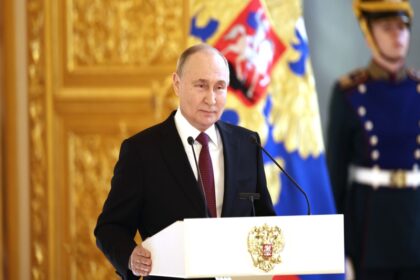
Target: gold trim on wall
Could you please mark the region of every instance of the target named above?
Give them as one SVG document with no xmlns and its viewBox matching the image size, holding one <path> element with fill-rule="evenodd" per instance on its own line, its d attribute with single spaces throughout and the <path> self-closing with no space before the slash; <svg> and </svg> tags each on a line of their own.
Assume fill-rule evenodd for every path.
<svg viewBox="0 0 420 280">
<path fill-rule="evenodd" d="M 16 92 L 16 86 L 15 81 L 16 77 L 15 48 L 15 43 L 14 2 L 10 1 L 4 1 L 1 9 L 2 17 L 2 36 L 4 47 L 2 54 L 4 55 L 4 65 L 2 65 L 5 74 L 3 88 L 2 96 L 4 103 L 8 105 L 2 107 L 4 119 L 2 119 L 4 126 L 4 147 L 8 148 L 3 150 L 4 160 L 2 157 L 4 171 L 2 179 L 7 190 L 3 194 L 5 214 L 4 219 L 5 226 L 3 231 L 5 243 L 3 252 L 8 261 L 5 270 L 5 279 L 19 279 L 19 253 L 20 244 L 18 239 L 19 231 L 19 225 L 18 220 L 13 218 L 17 216 L 19 211 L 18 206 L 17 171 L 17 166 L 16 123 L 16 97 L 14 93 Z"/>
<path fill-rule="evenodd" d="M 5 92 L 5 80 L 4 76 L 5 70 L 5 28 L 5 16 L 4 18 L 5 5 L 3 0 L 0 0 L 0 9 L 1 13 L 0 26 L 0 225 L 1 229 L 0 234 L 0 280 L 3 280 L 5 277 L 5 266 L 4 268 L 5 258 L 6 254 L 5 253 L 6 246 L 5 245 L 5 237 L 4 232 L 7 227 L 5 221 L 3 217 L 4 213 L 3 209 L 4 205 L 4 202 L 5 184 L 3 172 L 4 164 L 5 159 L 3 153 L 4 146 L 3 143 L 4 142 L 3 138 L 5 134 L 4 127 L 4 116 L 3 109 L 5 100 L 4 96 Z"/>
<path fill-rule="evenodd" d="M 52 236 L 50 232 L 51 228 L 49 222 L 50 205 L 49 200 L 50 191 L 48 187 L 49 176 L 48 169 L 48 112 L 47 79 L 49 75 L 47 67 L 47 35 L 46 24 L 48 21 L 48 1 L 32 0 L 27 0 L 27 25 L 28 47 L 28 100 L 29 122 L 30 166 L 30 210 L 31 232 L 31 279 L 50 279 L 53 256 L 49 245 L 49 241 Z"/>
<path fill-rule="evenodd" d="M 25 9 L 27 0 L 18 0 L 14 1 L 4 1 L 1 11 L 3 23 L 4 47 L 4 62 L 2 66 L 4 70 L 4 91 L 2 96 L 4 104 L 3 111 L 2 129 L 4 134 L 3 139 L 3 181 L 5 190 L 3 194 L 4 208 L 4 232 L 5 246 L 4 250 L 5 260 L 6 279 L 28 279 L 30 266 L 29 261 L 29 238 L 28 193 L 29 183 L 27 178 L 29 173 L 28 169 L 27 114 L 27 99 L 25 68 L 26 70 L 26 39 L 25 32 L 26 14 Z"/>
</svg>

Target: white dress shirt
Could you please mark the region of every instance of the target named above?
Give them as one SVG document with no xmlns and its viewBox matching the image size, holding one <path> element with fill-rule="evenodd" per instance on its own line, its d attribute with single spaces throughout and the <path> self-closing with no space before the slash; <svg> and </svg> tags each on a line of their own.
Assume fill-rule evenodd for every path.
<svg viewBox="0 0 420 280">
<path fill-rule="evenodd" d="M 217 217 L 220 217 L 222 211 L 224 192 L 224 164 L 223 145 L 221 137 L 215 125 L 213 125 L 204 132 L 210 137 L 209 146 L 209 150 L 213 168 L 214 176 L 216 205 Z M 191 125 L 188 121 L 182 114 L 179 107 L 175 115 L 175 124 L 182 141 L 192 169 L 197 180 L 198 180 L 197 169 L 191 147 L 187 140 L 190 136 L 196 139 L 201 132 Z M 193 145 L 198 160 L 202 145 L 196 140 Z"/>
</svg>

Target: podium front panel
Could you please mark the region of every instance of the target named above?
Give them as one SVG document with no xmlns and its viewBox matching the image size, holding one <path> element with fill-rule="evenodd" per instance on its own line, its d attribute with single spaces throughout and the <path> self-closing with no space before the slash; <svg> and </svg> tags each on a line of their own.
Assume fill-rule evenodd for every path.
<svg viewBox="0 0 420 280">
<path fill-rule="evenodd" d="M 344 242 L 343 215 L 314 215 L 309 216 L 258 217 L 240 218 L 187 219 L 182 222 L 175 223 L 177 230 L 169 230 L 172 226 L 165 229 L 170 235 L 163 236 L 159 233 L 144 242 L 145 246 L 151 250 L 153 258 L 152 274 L 166 276 L 170 275 L 183 278 L 229 276 L 277 275 L 300 274 L 317 274 L 344 273 Z M 280 254 L 281 262 L 277 264 L 269 271 L 265 271 L 255 266 L 248 249 L 248 236 L 254 227 L 279 227 L 284 241 L 284 246 Z M 162 249 L 163 244 L 167 244 L 162 239 L 169 239 L 173 242 L 177 242 L 176 248 L 183 247 L 176 254 L 169 257 L 167 250 Z M 176 276 L 164 266 L 181 266 L 172 270 L 177 270 Z M 170 258 L 177 258 L 179 261 L 172 262 Z M 157 239 L 153 242 L 154 246 L 150 246 L 152 239 Z"/>
</svg>

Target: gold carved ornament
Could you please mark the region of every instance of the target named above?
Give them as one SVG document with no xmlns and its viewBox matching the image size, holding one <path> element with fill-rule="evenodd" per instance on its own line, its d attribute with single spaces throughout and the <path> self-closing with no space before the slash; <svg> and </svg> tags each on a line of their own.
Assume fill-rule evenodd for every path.
<svg viewBox="0 0 420 280">
<path fill-rule="evenodd" d="M 45 5 L 44 1 L 34 0 L 28 0 L 27 3 L 27 53 L 28 67 L 27 71 L 28 89 L 29 140 L 30 150 L 30 211 L 30 237 L 31 239 L 30 256 L 31 265 L 30 269 L 31 279 L 48 279 L 49 275 L 49 266 L 50 256 L 48 255 L 49 245 L 49 219 L 47 210 L 50 206 L 49 199 L 48 178 L 48 155 L 47 132 L 48 124 L 47 120 L 48 110 L 46 99 L 47 99 L 47 90 L 45 40 Z"/>
<path fill-rule="evenodd" d="M 281 258 L 280 253 L 283 249 L 285 245 L 285 240 L 281 230 L 278 226 L 269 227 L 266 223 L 262 226 L 258 227 L 257 226 L 253 227 L 248 236 L 248 251 L 251 255 L 254 266 L 266 272 L 270 271 L 274 268 L 275 264 L 281 263 Z"/>
<path fill-rule="evenodd" d="M 151 66 L 155 64 L 162 65 L 172 64 L 184 47 L 178 42 L 183 42 L 183 20 L 184 14 L 182 1 L 176 0 L 165 0 L 161 1 L 145 0 L 140 1 L 132 0 L 125 1 L 105 0 L 100 1 L 80 0 L 69 0 L 69 8 L 68 12 L 70 16 L 69 27 L 70 34 L 69 53 L 69 69 L 78 68 L 85 68 L 103 66 Z"/>
</svg>

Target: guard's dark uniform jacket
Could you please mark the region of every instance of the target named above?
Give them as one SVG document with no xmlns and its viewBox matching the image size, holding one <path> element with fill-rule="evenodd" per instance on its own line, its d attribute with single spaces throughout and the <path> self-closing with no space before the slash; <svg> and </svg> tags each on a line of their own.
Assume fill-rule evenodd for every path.
<svg viewBox="0 0 420 280">
<path fill-rule="evenodd" d="M 356 264 L 365 268 L 395 268 L 420 267 L 420 87 L 420 73 L 413 70 L 403 69 L 394 77 L 372 62 L 367 68 L 358 70 L 342 78 L 335 86 L 331 101 L 327 145 L 327 157 L 329 170 L 338 211 L 345 214 L 346 251 Z"/>
</svg>

